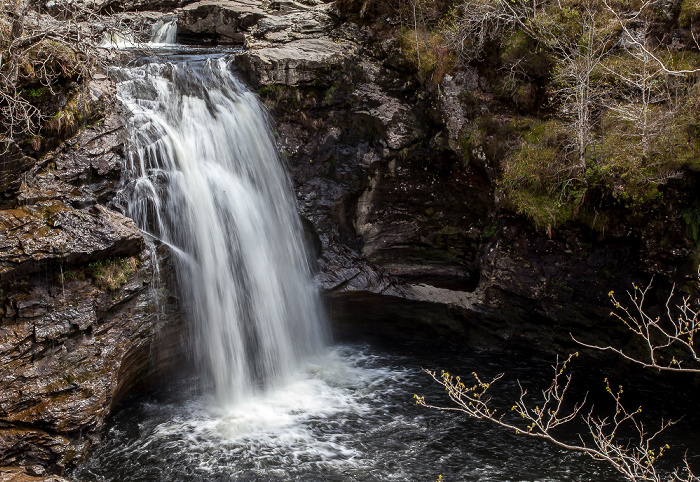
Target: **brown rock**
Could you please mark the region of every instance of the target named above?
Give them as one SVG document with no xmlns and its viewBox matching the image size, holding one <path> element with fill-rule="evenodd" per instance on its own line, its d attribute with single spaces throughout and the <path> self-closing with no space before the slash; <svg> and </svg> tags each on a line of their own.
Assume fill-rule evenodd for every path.
<svg viewBox="0 0 700 482">
<path fill-rule="evenodd" d="M 112 256 L 129 256 L 140 252 L 143 239 L 133 220 L 99 205 L 87 209 L 79 210 L 73 209 L 60 201 L 48 201 L 29 206 L 24 206 L 0 212 L 0 282 L 18 278 L 45 268 L 49 264 L 62 262 L 69 263 L 84 263 Z"/>
</svg>

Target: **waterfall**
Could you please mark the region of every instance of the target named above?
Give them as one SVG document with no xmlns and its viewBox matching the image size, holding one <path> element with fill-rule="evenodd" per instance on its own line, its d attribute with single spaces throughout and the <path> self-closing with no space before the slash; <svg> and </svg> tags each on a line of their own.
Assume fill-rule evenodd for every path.
<svg viewBox="0 0 700 482">
<path fill-rule="evenodd" d="M 257 98 L 234 77 L 225 58 L 209 58 L 180 63 L 150 63 L 140 67 L 121 69 L 118 97 L 131 113 L 128 125 L 130 144 L 123 195 L 127 211 L 140 228 L 171 247 L 177 258 L 178 285 L 193 325 L 193 347 L 204 374 L 212 380 L 219 404 L 233 403 L 272 385 L 284 382 L 306 357 L 318 353 L 325 344 L 326 333 L 317 289 L 313 283 L 292 188 L 278 155 L 265 112 Z"/>
<path fill-rule="evenodd" d="M 151 35 L 150 44 L 172 44 L 176 43 L 177 25 L 177 17 L 166 19 L 160 19 L 153 25 Z"/>
<path fill-rule="evenodd" d="M 103 38 L 99 45 L 101 48 L 110 49 L 124 50 L 136 48 L 156 48 L 160 46 L 168 46 L 176 43 L 177 29 L 177 17 L 159 19 L 152 27 L 150 39 L 148 43 L 139 43 L 135 38 L 133 33 L 120 31 L 109 29 L 103 33 Z"/>
</svg>

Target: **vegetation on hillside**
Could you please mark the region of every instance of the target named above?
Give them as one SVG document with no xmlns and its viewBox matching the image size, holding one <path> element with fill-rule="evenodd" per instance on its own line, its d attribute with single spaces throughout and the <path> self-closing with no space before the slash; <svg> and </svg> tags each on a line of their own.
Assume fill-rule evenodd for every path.
<svg viewBox="0 0 700 482">
<path fill-rule="evenodd" d="M 65 137 L 74 134 L 90 115 L 85 84 L 105 55 L 105 51 L 99 47 L 103 32 L 118 29 L 118 19 L 100 16 L 78 3 L 65 1 L 50 2 L 51 7 L 35 0 L 1 0 L 0 7 L 0 152 L 7 149 L 12 142 L 30 146 L 40 152 L 45 137 Z"/>
<path fill-rule="evenodd" d="M 650 0 L 399 0 L 383 6 L 372 0 L 343 1 L 359 18 L 388 9 L 401 20 L 397 35 L 403 53 L 414 68 L 419 81 L 429 90 L 438 91 L 445 76 L 461 66 L 470 65 L 488 79 L 495 101 L 511 106 L 509 115 L 473 108 L 470 121 L 461 136 L 465 159 L 478 157 L 477 152 L 498 154 L 490 159 L 500 164 L 499 186 L 505 197 L 505 207 L 531 218 L 538 227 L 549 231 L 591 209 L 622 206 L 637 214 L 662 197 L 661 186 L 687 169 L 700 170 L 700 50 L 697 39 L 700 28 L 700 1 L 688 0 L 672 3 Z"/>
</svg>

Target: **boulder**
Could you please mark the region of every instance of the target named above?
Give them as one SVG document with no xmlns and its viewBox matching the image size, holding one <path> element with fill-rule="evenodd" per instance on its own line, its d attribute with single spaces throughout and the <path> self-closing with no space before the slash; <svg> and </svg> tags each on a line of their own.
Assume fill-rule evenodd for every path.
<svg viewBox="0 0 700 482">
<path fill-rule="evenodd" d="M 178 11 L 178 34 L 186 36 L 207 37 L 220 43 L 243 43 L 245 39 L 242 32 L 247 31 L 266 15 L 265 11 L 261 9 L 261 2 L 257 1 L 237 0 L 205 0 L 188 5 Z"/>
<path fill-rule="evenodd" d="M 284 43 L 303 38 L 318 38 L 328 34 L 339 24 L 338 17 L 333 14 L 334 10 L 326 4 L 312 9 L 308 7 L 302 10 L 288 9 L 284 15 L 271 15 L 261 19 L 251 31 L 256 38 L 276 42 Z"/>
<path fill-rule="evenodd" d="M 339 69 L 351 59 L 354 53 L 354 46 L 340 44 L 326 38 L 306 39 L 296 40 L 282 45 L 247 51 L 237 56 L 237 63 L 256 87 L 278 84 L 289 86 L 308 85 L 319 81 L 319 72 L 330 69 Z"/>
</svg>

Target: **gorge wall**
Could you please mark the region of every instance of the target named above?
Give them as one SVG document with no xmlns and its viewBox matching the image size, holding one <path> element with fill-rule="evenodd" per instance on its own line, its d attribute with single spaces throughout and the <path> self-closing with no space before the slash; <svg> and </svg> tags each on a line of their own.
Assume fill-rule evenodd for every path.
<svg viewBox="0 0 700 482">
<path fill-rule="evenodd" d="M 506 119 L 517 107 L 496 97 L 478 67 L 459 67 L 434 86 L 423 85 L 401 51 L 391 18 L 361 18 L 345 3 L 306 1 L 207 0 L 183 5 L 155 2 L 105 2 L 99 9 L 155 19 L 177 15 L 180 42 L 194 44 L 239 44 L 246 47 L 236 54 L 237 69 L 268 105 L 279 148 L 288 163 L 330 318 L 338 338 L 368 336 L 433 340 L 437 343 L 459 343 L 478 348 L 548 354 L 575 349 L 570 332 L 589 342 L 624 344 L 627 338 L 610 316 L 608 293 L 655 280 L 661 297 L 674 282 L 693 290 L 698 254 L 681 213 L 695 201 L 699 173 L 689 170 L 663 186 L 663 199 L 633 215 L 622 207 L 610 207 L 597 220 L 578 219 L 547 233 L 504 206 L 498 185 L 503 149 L 475 149 L 463 143 L 463 134 L 479 113 L 494 112 Z M 98 437 L 107 414 L 130 389 L 171 364 L 183 329 L 165 247 L 147 242 L 132 221 L 121 214 L 117 194 L 126 151 L 122 134 L 123 114 L 114 102 L 113 84 L 100 73 L 84 88 L 91 107 L 83 131 L 41 156 L 12 144 L 0 163 L 0 463 L 8 477 L 42 477 L 79 462 Z"/>
</svg>

